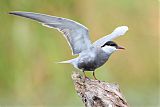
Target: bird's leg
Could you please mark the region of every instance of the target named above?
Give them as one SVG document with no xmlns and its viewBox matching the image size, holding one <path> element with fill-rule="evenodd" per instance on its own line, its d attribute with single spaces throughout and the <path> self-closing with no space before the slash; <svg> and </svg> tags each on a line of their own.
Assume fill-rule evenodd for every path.
<svg viewBox="0 0 160 107">
<path fill-rule="evenodd" d="M 95 72 L 93 70 L 93 76 L 96 81 L 97 79 L 95 75 Z"/>
<path fill-rule="evenodd" d="M 89 77 L 86 76 L 84 69 L 83 72 L 85 79 Z"/>
<path fill-rule="evenodd" d="M 99 82 L 101 81 L 96 78 L 95 73 L 93 70 L 93 76 L 96 81 L 97 79 L 99 83 L 101 83 Z"/>
</svg>

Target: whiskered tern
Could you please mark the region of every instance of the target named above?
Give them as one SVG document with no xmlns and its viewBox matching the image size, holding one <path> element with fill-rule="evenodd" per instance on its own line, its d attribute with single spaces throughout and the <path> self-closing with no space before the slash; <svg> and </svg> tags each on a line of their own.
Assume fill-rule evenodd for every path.
<svg viewBox="0 0 160 107">
<path fill-rule="evenodd" d="M 39 22 L 43 25 L 48 27 L 57 29 L 58 31 L 62 32 L 68 43 L 72 51 L 72 55 L 79 55 L 79 56 L 73 59 L 65 61 L 59 62 L 62 63 L 68 63 L 72 64 L 75 68 L 80 69 L 83 71 L 85 77 L 88 77 L 85 75 L 85 71 L 93 71 L 93 75 L 96 80 L 95 72 L 94 74 L 95 69 L 103 65 L 109 58 L 111 54 L 117 50 L 121 49 L 125 49 L 114 42 L 112 40 L 120 36 L 125 34 L 128 29 L 128 27 L 126 26 L 122 26 L 118 27 L 110 34 L 99 39 L 93 43 L 92 44 L 89 38 L 89 36 L 88 29 L 83 25 L 79 23 L 72 20 L 55 16 L 52 16 L 44 14 L 30 12 L 26 12 L 16 11 L 15 12 L 11 12 L 8 14 L 11 14 L 28 18 L 35 20 Z"/>
</svg>

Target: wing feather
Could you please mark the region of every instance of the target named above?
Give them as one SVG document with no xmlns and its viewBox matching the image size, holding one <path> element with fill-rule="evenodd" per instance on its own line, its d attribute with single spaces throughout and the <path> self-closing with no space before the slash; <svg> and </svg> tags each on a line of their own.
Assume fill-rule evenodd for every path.
<svg viewBox="0 0 160 107">
<path fill-rule="evenodd" d="M 104 45 L 107 41 L 110 41 L 120 36 L 125 34 L 128 30 L 128 27 L 126 26 L 121 26 L 119 27 L 118 27 L 110 34 L 99 39 L 93 43 L 93 46 L 100 47 Z"/>
<path fill-rule="evenodd" d="M 58 30 L 63 33 L 64 37 L 68 40 L 67 41 L 69 44 L 72 50 L 72 54 L 75 55 L 73 54 L 78 54 L 82 52 L 83 50 L 87 49 L 91 46 L 91 42 L 89 38 L 89 36 L 88 29 L 86 27 L 79 23 L 71 20 L 69 19 L 53 16 L 48 15 L 44 14 L 29 12 L 23 12 L 17 11 L 19 12 L 10 12 L 10 14 L 16 15 L 32 19 L 38 21 L 42 23 L 42 25 L 52 28 L 54 28 Z"/>
</svg>

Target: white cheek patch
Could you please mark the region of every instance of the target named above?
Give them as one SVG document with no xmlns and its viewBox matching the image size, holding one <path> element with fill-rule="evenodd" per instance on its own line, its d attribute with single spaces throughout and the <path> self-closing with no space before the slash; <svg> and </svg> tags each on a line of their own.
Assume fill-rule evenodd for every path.
<svg viewBox="0 0 160 107">
<path fill-rule="evenodd" d="M 117 50 L 115 47 L 109 46 L 106 46 L 102 47 L 102 50 L 109 54 L 110 54 Z"/>
</svg>

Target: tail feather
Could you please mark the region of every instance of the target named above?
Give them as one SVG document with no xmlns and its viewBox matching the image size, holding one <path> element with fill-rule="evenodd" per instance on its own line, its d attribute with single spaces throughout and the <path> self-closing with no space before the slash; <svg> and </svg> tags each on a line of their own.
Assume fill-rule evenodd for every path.
<svg viewBox="0 0 160 107">
<path fill-rule="evenodd" d="M 73 59 L 69 60 L 58 62 L 59 63 L 72 63 Z"/>
<path fill-rule="evenodd" d="M 73 65 L 74 67 L 78 69 L 77 64 L 77 58 L 76 58 L 74 59 L 73 59 L 65 61 L 57 62 L 60 63 L 69 63 Z"/>
</svg>

